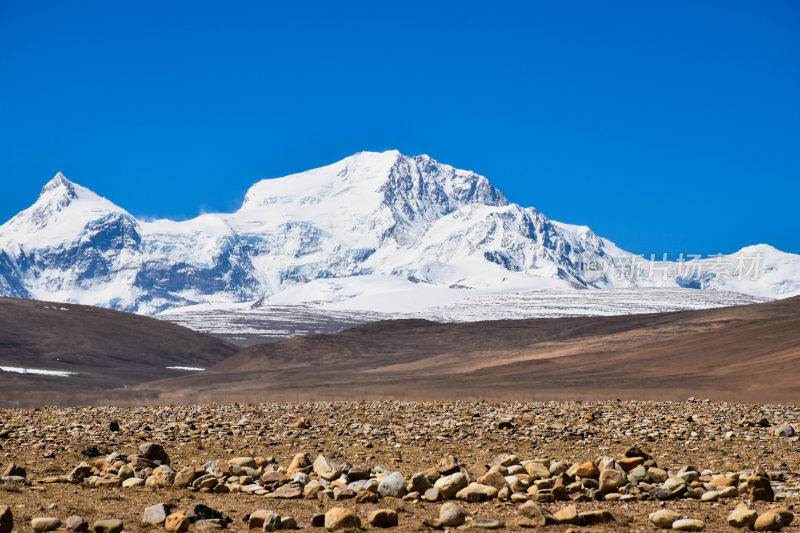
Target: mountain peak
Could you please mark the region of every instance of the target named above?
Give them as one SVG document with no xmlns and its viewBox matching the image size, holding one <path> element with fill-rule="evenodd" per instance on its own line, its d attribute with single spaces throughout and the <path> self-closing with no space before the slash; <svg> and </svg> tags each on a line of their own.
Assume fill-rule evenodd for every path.
<svg viewBox="0 0 800 533">
<path fill-rule="evenodd" d="M 62 188 L 73 198 L 75 195 L 75 184 L 68 179 L 59 171 L 42 189 L 41 193 L 42 195 L 50 191 Z"/>
</svg>

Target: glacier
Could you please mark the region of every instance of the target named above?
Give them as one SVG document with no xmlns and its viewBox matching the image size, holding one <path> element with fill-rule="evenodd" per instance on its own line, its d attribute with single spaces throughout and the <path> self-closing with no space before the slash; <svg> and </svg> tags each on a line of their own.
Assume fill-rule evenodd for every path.
<svg viewBox="0 0 800 533">
<path fill-rule="evenodd" d="M 237 212 L 205 214 L 186 221 L 140 220 L 115 204 L 59 174 L 46 184 L 36 202 L 0 227 L 0 295 L 93 305 L 152 315 L 178 309 L 290 306 L 311 306 L 382 313 L 413 313 L 495 295 L 530 295 L 540 291 L 572 291 L 586 289 L 695 289 L 749 295 L 755 299 L 783 298 L 800 294 L 800 257 L 760 243 L 730 255 L 682 261 L 649 260 L 626 252 L 587 228 L 553 221 L 537 210 L 512 203 L 483 176 L 438 162 L 426 155 L 406 156 L 397 151 L 357 153 L 331 165 L 280 178 L 260 180 L 247 191 L 243 204 Z"/>
</svg>

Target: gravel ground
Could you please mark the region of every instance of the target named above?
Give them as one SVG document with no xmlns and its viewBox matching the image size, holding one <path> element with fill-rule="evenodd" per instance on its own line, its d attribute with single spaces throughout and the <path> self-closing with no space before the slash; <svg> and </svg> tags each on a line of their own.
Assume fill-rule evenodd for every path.
<svg viewBox="0 0 800 533">
<path fill-rule="evenodd" d="M 674 510 L 680 517 L 702 520 L 706 531 L 733 531 L 725 519 L 741 503 L 761 514 L 776 506 L 794 513 L 800 505 L 800 408 L 793 406 L 764 406 L 689 400 L 684 402 L 417 403 L 413 402 L 303 403 L 161 407 L 51 408 L 0 410 L 0 507 L 8 505 L 16 531 L 31 531 L 32 518 L 58 517 L 62 532 L 70 515 L 79 515 L 91 525 L 102 519 L 121 519 L 126 531 L 163 530 L 165 526 L 143 524 L 144 508 L 165 502 L 177 516 L 166 524 L 174 530 L 211 530 L 213 522 L 195 522 L 199 503 L 222 513 L 229 530 L 248 530 L 247 516 L 263 508 L 294 519 L 300 528 L 313 530 L 313 516 L 340 507 L 353 510 L 364 528 L 375 529 L 368 517 L 376 509 L 394 510 L 397 516 L 396 532 L 438 528 L 442 503 L 427 487 L 436 484 L 439 498 L 466 483 L 478 482 L 447 501 L 457 504 L 467 516 L 462 530 L 504 525 L 506 531 L 534 525 L 538 512 L 548 531 L 654 530 L 648 515 L 660 509 Z M 763 501 L 755 490 L 767 480 L 773 501 Z M 800 531 L 798 517 L 784 531 Z M 132 475 L 142 487 L 127 487 Z M 72 471 L 83 462 L 85 470 Z"/>
</svg>

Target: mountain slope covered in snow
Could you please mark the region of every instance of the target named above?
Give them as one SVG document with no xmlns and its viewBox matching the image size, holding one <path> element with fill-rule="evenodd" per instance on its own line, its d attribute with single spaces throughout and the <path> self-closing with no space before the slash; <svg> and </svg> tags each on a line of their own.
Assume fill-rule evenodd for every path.
<svg viewBox="0 0 800 533">
<path fill-rule="evenodd" d="M 145 313 L 198 304 L 221 305 L 250 302 L 272 305 L 345 301 L 357 298 L 417 298 L 423 293 L 448 302 L 471 290 L 494 293 L 521 292 L 543 289 L 673 287 L 726 290 L 775 299 L 800 293 L 800 256 L 784 253 L 765 245 L 751 246 L 730 256 L 680 262 L 651 262 L 625 252 L 585 227 L 554 222 L 535 209 L 510 203 L 485 177 L 440 163 L 425 155 L 410 157 L 391 151 L 382 153 L 363 152 L 321 168 L 281 178 L 261 180 L 250 188 L 240 209 L 231 214 L 206 214 L 187 221 L 141 221 L 111 202 L 59 174 L 44 187 L 38 201 L 0 227 L 0 295 L 89 304 Z"/>
</svg>

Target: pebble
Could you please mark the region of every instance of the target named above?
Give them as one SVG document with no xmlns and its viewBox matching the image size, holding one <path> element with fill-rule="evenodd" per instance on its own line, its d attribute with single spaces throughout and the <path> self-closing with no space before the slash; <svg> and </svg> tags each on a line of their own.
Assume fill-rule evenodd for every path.
<svg viewBox="0 0 800 533">
<path fill-rule="evenodd" d="M 51 531 L 57 529 L 61 526 L 61 520 L 56 517 L 39 517 L 31 519 L 31 526 L 35 532 L 39 533 L 42 532 Z"/>
<path fill-rule="evenodd" d="M 518 524 L 524 527 L 541 527 L 550 523 L 556 522 L 555 518 L 545 509 L 535 502 L 528 500 L 518 508 Z"/>
<path fill-rule="evenodd" d="M 573 403 L 555 402 L 531 404 L 434 404 L 431 422 L 414 416 L 421 403 L 365 403 L 363 409 L 369 423 L 355 417 L 340 427 L 330 420 L 334 404 L 317 403 L 313 432 L 290 429 L 297 416 L 273 415 L 285 407 L 267 406 L 262 412 L 246 406 L 167 407 L 145 424 L 137 421 L 138 414 L 124 417 L 120 408 L 89 409 L 86 414 L 65 409 L 58 418 L 85 417 L 83 428 L 36 422 L 43 415 L 36 411 L 8 411 L 14 422 L 0 421 L 0 431 L 12 424 L 13 430 L 3 444 L 7 459 L 1 470 L 10 474 L 0 482 L 31 495 L 56 488 L 49 483 L 72 483 L 58 503 L 66 511 L 76 507 L 69 494 L 88 492 L 102 498 L 135 500 L 148 494 L 178 502 L 194 493 L 243 494 L 249 497 L 320 499 L 323 506 L 346 499 L 349 506 L 370 504 L 377 508 L 382 498 L 401 498 L 388 506 L 422 507 L 421 501 L 491 501 L 475 510 L 472 515 L 508 505 L 519 506 L 512 527 L 540 527 L 561 520 L 565 524 L 587 526 L 615 519 L 640 521 L 644 508 L 658 503 L 665 508 L 650 515 L 653 526 L 667 528 L 694 509 L 714 531 L 723 520 L 736 527 L 754 527 L 757 517 L 765 530 L 783 527 L 787 516 L 770 510 L 758 517 L 753 509 L 729 509 L 741 501 L 778 501 L 790 508 L 800 500 L 800 475 L 781 461 L 777 450 L 769 454 L 776 459 L 761 459 L 758 450 L 784 447 L 786 463 L 794 465 L 794 437 L 779 439 L 758 421 L 762 412 L 774 420 L 789 420 L 793 408 L 762 406 L 745 409 L 735 404 L 696 403 L 689 418 L 685 404 L 646 404 L 593 402 L 578 414 Z M 511 413 L 514 408 L 514 434 L 487 431 L 495 444 L 480 441 L 472 448 L 419 466 L 419 454 L 407 452 L 418 438 L 420 449 L 458 449 L 458 443 L 475 438 Z M 532 456 L 526 441 L 575 441 L 574 453 L 567 451 L 558 459 Z M 74 457 L 92 441 L 94 458 L 78 465 L 47 460 L 44 450 L 64 448 L 58 457 Z M 246 437 L 264 441 L 265 446 L 282 445 L 279 459 L 256 457 L 252 447 L 235 442 Z M 365 447 L 350 457 L 320 454 L 312 464 L 303 450 L 347 449 L 360 444 Z M 197 530 L 215 531 L 227 525 L 221 518 L 191 517 Z M 124 423 L 117 435 L 88 433 L 112 417 Z M 373 407 L 390 405 L 400 414 L 373 426 Z M 226 455 L 193 454 L 193 447 L 217 440 Z M 149 509 L 140 508 L 143 523 L 163 526 L 170 512 L 162 506 L 159 519 L 148 518 Z M 583 502 L 596 502 L 613 512 L 576 512 Z M 736 437 L 717 444 L 724 450 L 712 463 L 707 451 L 732 431 Z M 633 440 L 653 443 L 652 456 L 636 445 L 620 450 Z M 61 439 L 65 431 L 75 431 L 74 448 Z M 142 485 L 153 488 L 137 495 L 125 492 Z M 48 513 L 49 500 L 42 496 L 39 512 Z M 289 526 L 291 517 L 278 517 L 279 528 Z M 40 450 L 32 459 L 16 449 Z M 471 527 L 495 518 L 468 519 Z M 679 460 L 672 460 L 668 454 L 682 446 Z M 658 524 L 652 516 L 675 513 Z M 564 507 L 554 516 L 543 506 Z M 229 422 L 243 419 L 248 412 L 246 427 Z M 593 424 L 586 426 L 587 412 L 594 413 Z M 342 410 L 356 409 L 355 405 L 336 404 Z M 666 501 L 642 503 L 649 496 Z M 292 509 L 293 503 L 280 502 L 281 508 Z M 697 500 L 722 504 L 699 506 Z M 371 512 L 365 521 L 373 525 Z"/>
<path fill-rule="evenodd" d="M 398 515 L 396 511 L 391 509 L 378 509 L 371 512 L 368 516 L 367 521 L 371 526 L 383 528 L 393 527 L 398 525 Z"/>
<path fill-rule="evenodd" d="M 182 513 L 176 512 L 167 516 L 164 525 L 165 530 L 171 533 L 182 533 L 188 530 L 190 523 L 189 518 Z"/>
<path fill-rule="evenodd" d="M 681 519 L 674 521 L 672 525 L 672 529 L 680 531 L 703 531 L 705 528 L 705 524 L 702 520 L 686 518 L 687 519 Z"/>
<path fill-rule="evenodd" d="M 384 497 L 389 497 L 400 498 L 407 493 L 406 480 L 400 472 L 393 472 L 393 473 L 381 480 L 377 489 L 379 494 Z"/>
<path fill-rule="evenodd" d="M 461 507 L 456 504 L 451 502 L 447 502 L 440 507 L 439 522 L 446 527 L 457 527 L 463 524 L 467 520 Z"/>
<path fill-rule="evenodd" d="M 477 483 L 473 483 L 457 492 L 455 496 L 457 499 L 469 502 L 481 502 L 496 498 L 498 493 L 498 489 L 489 485 L 484 485 Z"/>
<path fill-rule="evenodd" d="M 80 532 L 85 532 L 89 530 L 89 525 L 87 521 L 82 517 L 78 515 L 73 515 L 68 517 L 65 523 L 66 529 L 77 533 Z"/>
<path fill-rule="evenodd" d="M 792 512 L 784 508 L 773 508 L 758 516 L 754 523 L 754 529 L 757 531 L 776 531 L 790 524 L 793 520 L 794 516 Z"/>
<path fill-rule="evenodd" d="M 449 499 L 455 496 L 458 492 L 458 491 L 467 486 L 468 482 L 466 477 L 463 473 L 460 472 L 445 476 L 439 479 L 434 483 L 434 487 L 439 490 L 442 498 Z"/>
<path fill-rule="evenodd" d="M 322 455 L 319 455 L 315 460 L 313 464 L 313 471 L 321 477 L 329 481 L 333 481 L 340 476 L 341 472 L 339 468 Z"/>
<path fill-rule="evenodd" d="M 497 519 L 489 518 L 476 518 L 471 522 L 470 526 L 473 527 L 485 529 L 500 529 L 505 527 L 505 523 Z"/>
<path fill-rule="evenodd" d="M 563 508 L 557 512 L 553 515 L 555 519 L 558 523 L 567 524 L 579 524 L 580 521 L 576 505 L 570 505 Z"/>
<path fill-rule="evenodd" d="M 681 518 L 680 514 L 668 509 L 664 509 L 651 513 L 649 516 L 649 520 L 657 527 L 664 529 L 671 529 L 674 522 Z"/>
<path fill-rule="evenodd" d="M 755 523 L 757 516 L 757 512 L 754 510 L 749 508 L 744 504 L 739 504 L 727 517 L 727 523 L 733 527 L 742 528 L 746 527 L 752 529 Z"/>
<path fill-rule="evenodd" d="M 718 501 L 720 497 L 720 493 L 716 491 L 707 491 L 700 497 L 701 501 L 706 502 L 714 502 Z"/>
<path fill-rule="evenodd" d="M 270 510 L 264 509 L 253 511 L 249 516 L 248 522 L 248 529 L 260 529 L 268 531 L 272 531 L 280 522 L 280 516 L 276 513 Z"/>
<path fill-rule="evenodd" d="M 167 517 L 170 513 L 169 508 L 164 502 L 145 508 L 142 522 L 146 524 L 156 525 L 157 526 L 162 524 L 166 521 Z"/>
<path fill-rule="evenodd" d="M 123 529 L 123 521 L 116 519 L 107 519 L 105 520 L 100 520 L 93 523 L 92 529 L 94 533 L 121 533 Z"/>
<path fill-rule="evenodd" d="M 768 476 L 764 473 L 755 473 L 747 479 L 747 488 L 748 494 L 751 500 L 756 501 L 760 500 L 770 502 L 774 500 L 774 493 Z"/>
<path fill-rule="evenodd" d="M 361 526 L 361 520 L 352 510 L 341 507 L 334 507 L 325 513 L 324 518 L 324 527 L 330 531 L 338 529 L 351 528 L 359 529 Z"/>
</svg>

